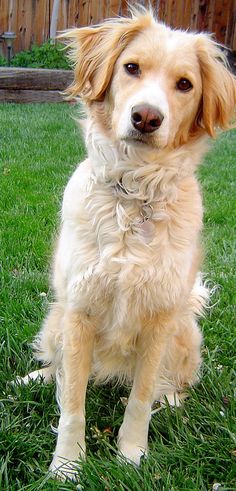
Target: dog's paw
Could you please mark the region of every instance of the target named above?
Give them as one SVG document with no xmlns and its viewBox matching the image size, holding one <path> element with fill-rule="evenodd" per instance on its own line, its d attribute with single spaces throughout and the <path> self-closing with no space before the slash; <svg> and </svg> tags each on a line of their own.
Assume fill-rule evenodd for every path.
<svg viewBox="0 0 236 491">
<path fill-rule="evenodd" d="M 120 461 L 125 460 L 125 461 L 134 465 L 139 466 L 140 464 L 141 459 L 147 457 L 148 449 L 145 447 L 141 447 L 132 443 L 130 443 L 126 441 L 120 441 L 119 444 L 119 453 L 118 457 Z"/>
<path fill-rule="evenodd" d="M 55 455 L 49 468 L 49 472 L 57 479 L 64 482 L 68 480 L 75 482 L 78 482 L 78 478 L 79 466 L 76 462 L 67 460 L 62 458 Z"/>
<path fill-rule="evenodd" d="M 188 395 L 184 393 L 180 393 L 174 392 L 165 395 L 160 398 L 160 401 L 159 401 L 162 407 L 166 407 L 168 403 L 170 405 L 168 406 L 176 407 L 180 407 L 182 403 L 187 396 Z"/>
<path fill-rule="evenodd" d="M 37 370 L 34 371 L 23 377 L 19 376 L 17 376 L 15 380 L 11 381 L 12 386 L 23 385 L 27 385 L 32 381 L 34 381 L 38 383 L 43 383 L 47 384 L 48 383 L 53 382 L 55 371 L 54 367 L 49 366 L 51 367 L 45 367 L 41 369 Z"/>
</svg>

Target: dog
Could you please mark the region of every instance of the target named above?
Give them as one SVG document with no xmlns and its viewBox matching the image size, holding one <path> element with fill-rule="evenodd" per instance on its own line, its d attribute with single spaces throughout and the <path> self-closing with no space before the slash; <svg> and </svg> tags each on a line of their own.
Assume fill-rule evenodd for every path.
<svg viewBox="0 0 236 491">
<path fill-rule="evenodd" d="M 119 457 L 137 465 L 148 450 L 148 431 L 153 401 L 167 398 L 171 404 L 179 404 L 183 392 L 198 381 L 201 362 L 200 350 L 202 338 L 197 322 L 207 300 L 207 289 L 202 282 L 199 271 L 201 260 L 200 236 L 203 213 L 201 195 L 195 172 L 207 147 L 208 137 L 214 137 L 218 129 L 229 129 L 236 103 L 236 86 L 234 77 L 227 68 L 225 55 L 210 35 L 174 30 L 157 21 L 150 10 L 133 10 L 130 18 L 110 19 L 95 27 L 76 28 L 66 33 L 69 43 L 69 51 L 75 67 L 74 81 L 67 91 L 70 97 L 79 97 L 86 112 L 84 127 L 87 157 L 77 168 L 67 184 L 63 198 L 61 227 L 53 264 L 53 284 L 55 300 L 35 342 L 36 357 L 45 367 L 28 375 L 23 382 L 40 377 L 46 382 L 56 378 L 60 416 L 56 448 L 50 469 L 61 478 L 70 477 L 76 473 L 76 465 L 85 455 L 85 401 L 87 384 L 90 378 L 103 383 L 114 378 L 132 385 L 122 424 L 118 436 Z"/>
</svg>

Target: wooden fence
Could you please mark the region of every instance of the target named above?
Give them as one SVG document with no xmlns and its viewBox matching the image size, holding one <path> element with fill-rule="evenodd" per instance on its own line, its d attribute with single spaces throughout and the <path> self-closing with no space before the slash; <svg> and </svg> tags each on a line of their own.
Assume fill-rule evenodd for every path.
<svg viewBox="0 0 236 491">
<path fill-rule="evenodd" d="M 189 28 L 195 30 L 205 30 L 211 32 L 215 32 L 217 40 L 236 51 L 236 0 L 152 0 L 153 10 L 158 13 L 159 19 L 174 27 Z M 14 52 L 28 49 L 34 44 L 42 45 L 49 37 L 53 0 L 0 0 L 0 35 L 5 31 L 14 31 L 17 36 L 14 45 Z M 127 15 L 127 0 L 109 0 L 105 1 L 93 0 L 60 0 L 57 29 L 62 30 L 72 26 L 81 26 L 96 23 L 107 17 L 123 14 Z M 4 43 L 2 41 L 0 48 L 5 51 Z M 148 1 L 138 1 L 148 5 Z M 130 1 L 130 3 L 137 3 L 137 1 Z"/>
</svg>

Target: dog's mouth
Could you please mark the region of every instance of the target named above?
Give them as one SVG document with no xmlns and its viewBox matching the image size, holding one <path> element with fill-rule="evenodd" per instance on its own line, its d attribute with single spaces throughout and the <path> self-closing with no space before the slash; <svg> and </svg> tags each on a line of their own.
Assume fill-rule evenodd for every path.
<svg viewBox="0 0 236 491">
<path fill-rule="evenodd" d="M 157 151 L 165 148 L 168 144 L 166 136 L 162 133 L 157 132 L 151 133 L 142 133 L 132 128 L 130 128 L 127 132 L 120 137 L 120 141 L 128 145 L 132 146 L 141 147 L 148 147 L 153 150 Z"/>
<path fill-rule="evenodd" d="M 148 136 L 139 132 L 135 131 L 136 130 L 131 130 L 126 136 L 122 137 L 122 141 L 124 141 L 128 144 L 134 144 L 149 145 L 153 146 L 153 144 L 152 139 L 150 135 Z"/>
</svg>

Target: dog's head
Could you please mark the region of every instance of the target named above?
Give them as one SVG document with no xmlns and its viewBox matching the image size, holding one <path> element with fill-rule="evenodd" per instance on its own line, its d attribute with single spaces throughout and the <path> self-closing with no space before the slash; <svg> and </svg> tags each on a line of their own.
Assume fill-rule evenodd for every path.
<svg viewBox="0 0 236 491">
<path fill-rule="evenodd" d="M 136 13 L 130 19 L 122 18 L 107 21 L 99 26 L 74 29 L 66 34 L 70 41 L 71 55 L 75 65 L 75 80 L 68 90 L 70 96 L 80 96 L 99 124 L 110 133 L 113 139 L 133 144 L 141 143 L 159 148 L 174 147 L 186 142 L 191 138 L 206 133 L 213 137 L 218 126 L 223 129 L 229 127 L 236 101 L 236 86 L 234 76 L 226 69 L 225 58 L 217 44 L 206 34 L 193 34 L 171 29 L 155 20 L 150 12 Z"/>
</svg>

